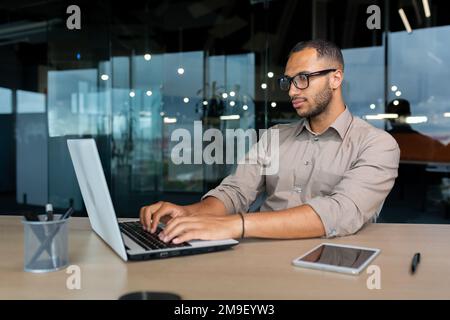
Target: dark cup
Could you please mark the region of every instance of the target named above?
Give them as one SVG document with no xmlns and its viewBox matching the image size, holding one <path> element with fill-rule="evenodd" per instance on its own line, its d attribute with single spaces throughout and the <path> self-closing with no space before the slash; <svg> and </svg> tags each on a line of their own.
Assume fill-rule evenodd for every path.
<svg viewBox="0 0 450 320">
<path fill-rule="evenodd" d="M 167 292 L 157 292 L 143 291 L 139 291 L 137 292 L 133 292 L 125 294 L 119 297 L 119 300 L 181 300 L 181 298 L 179 295 Z"/>
</svg>

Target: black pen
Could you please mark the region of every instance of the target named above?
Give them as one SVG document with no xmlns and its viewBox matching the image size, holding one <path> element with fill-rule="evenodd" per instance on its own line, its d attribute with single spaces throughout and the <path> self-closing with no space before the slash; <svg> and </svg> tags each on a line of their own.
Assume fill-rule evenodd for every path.
<svg viewBox="0 0 450 320">
<path fill-rule="evenodd" d="M 71 206 L 60 218 L 60 220 L 63 220 L 68 218 L 73 214 L 74 210 Z"/>
<path fill-rule="evenodd" d="M 26 212 L 25 211 L 24 216 L 27 221 L 32 221 L 36 222 L 40 221 L 40 220 L 37 214 L 33 212 Z"/>
<path fill-rule="evenodd" d="M 47 217 L 47 221 L 53 221 L 53 208 L 52 204 L 48 203 L 47 205 L 46 203 L 45 209 Z"/>
<path fill-rule="evenodd" d="M 411 264 L 411 273 L 414 274 L 417 269 L 419 262 L 420 264 L 420 260 L 421 256 L 420 253 L 416 253 L 413 257 Z"/>
</svg>

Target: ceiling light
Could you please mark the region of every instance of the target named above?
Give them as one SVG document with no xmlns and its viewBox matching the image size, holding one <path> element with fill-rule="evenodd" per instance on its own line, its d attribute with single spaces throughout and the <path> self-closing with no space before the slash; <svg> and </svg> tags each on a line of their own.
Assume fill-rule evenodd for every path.
<svg viewBox="0 0 450 320">
<path fill-rule="evenodd" d="M 403 9 L 401 7 L 398 11 L 405 28 L 408 33 L 411 33 L 412 31 L 412 30 L 406 15 Z"/>
</svg>

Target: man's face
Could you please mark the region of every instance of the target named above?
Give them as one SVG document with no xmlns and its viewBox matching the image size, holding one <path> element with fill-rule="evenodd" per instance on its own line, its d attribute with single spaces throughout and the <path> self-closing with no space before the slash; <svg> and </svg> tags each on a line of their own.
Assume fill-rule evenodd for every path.
<svg viewBox="0 0 450 320">
<path fill-rule="evenodd" d="M 309 78 L 309 86 L 305 89 L 298 89 L 292 82 L 289 90 L 289 94 L 294 108 L 299 116 L 307 118 L 313 118 L 326 111 L 329 104 L 332 98 L 333 91 L 330 85 L 329 78 L 329 74 L 317 76 L 313 76 Z M 285 70 L 285 75 L 292 77 L 301 72 L 304 73 L 309 73 L 319 71 L 326 69 L 334 68 L 328 61 L 327 59 L 318 59 L 317 57 L 316 50 L 312 48 L 306 48 L 291 55 L 287 63 Z"/>
</svg>

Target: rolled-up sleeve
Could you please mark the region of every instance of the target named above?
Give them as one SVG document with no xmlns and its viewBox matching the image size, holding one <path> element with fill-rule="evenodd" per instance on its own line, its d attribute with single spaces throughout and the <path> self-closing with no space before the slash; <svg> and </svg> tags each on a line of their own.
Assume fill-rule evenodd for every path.
<svg viewBox="0 0 450 320">
<path fill-rule="evenodd" d="M 379 131 L 367 140 L 362 147 L 360 156 L 345 173 L 342 179 L 335 187 L 330 195 L 314 197 L 304 203 L 314 209 L 321 219 L 326 232 L 326 237 L 342 236 L 354 234 L 380 210 L 383 203 L 393 186 L 398 173 L 400 150 L 397 143 L 389 133 Z"/>
<path fill-rule="evenodd" d="M 258 175 L 254 174 L 257 171 L 249 165 L 239 165 L 235 173 L 225 178 L 218 187 L 215 188 L 206 193 L 202 198 L 202 200 L 210 196 L 214 197 L 222 201 L 226 208 L 229 214 L 240 212 L 247 212 L 252 203 L 253 203 L 261 191 L 262 179 Z"/>
<path fill-rule="evenodd" d="M 247 212 L 249 208 L 261 192 L 265 191 L 265 160 L 261 160 L 270 157 L 269 147 L 270 143 L 270 133 L 276 126 L 271 128 L 262 135 L 258 143 L 254 144 L 246 155 L 243 163 L 237 165 L 235 172 L 223 179 L 220 185 L 206 193 L 202 198 L 202 200 L 210 196 L 214 197 L 222 201 L 227 209 L 228 213 Z"/>
</svg>

